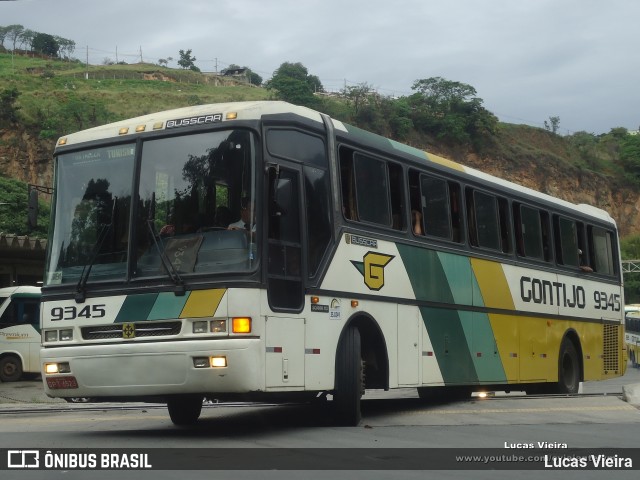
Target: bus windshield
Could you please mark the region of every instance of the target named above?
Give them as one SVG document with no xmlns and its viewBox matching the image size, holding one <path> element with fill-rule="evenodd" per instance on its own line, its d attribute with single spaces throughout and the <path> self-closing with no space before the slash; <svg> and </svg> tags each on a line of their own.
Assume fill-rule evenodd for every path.
<svg viewBox="0 0 640 480">
<path fill-rule="evenodd" d="M 137 144 L 122 144 L 59 155 L 57 159 L 54 225 L 45 278 L 45 285 L 68 284 L 160 278 L 180 278 L 184 276 L 252 270 L 257 263 L 257 252 L 254 241 L 257 237 L 253 135 L 248 130 L 225 130 L 149 140 Z M 140 156 L 140 174 L 136 175 L 136 160 Z"/>
</svg>

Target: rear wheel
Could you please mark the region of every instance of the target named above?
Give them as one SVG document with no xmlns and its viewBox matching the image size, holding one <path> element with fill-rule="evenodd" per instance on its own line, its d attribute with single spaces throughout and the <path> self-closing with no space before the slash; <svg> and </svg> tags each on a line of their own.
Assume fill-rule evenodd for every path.
<svg viewBox="0 0 640 480">
<path fill-rule="evenodd" d="M 561 344 L 558 367 L 558 379 L 557 392 L 563 394 L 574 394 L 578 393 L 580 380 L 580 365 L 576 349 L 572 341 L 566 337 Z"/>
<path fill-rule="evenodd" d="M 364 368 L 361 356 L 361 341 L 359 329 L 351 325 L 345 332 L 338 348 L 336 359 L 335 386 L 333 394 L 333 406 L 338 422 L 345 426 L 357 426 L 361 419 L 361 398 L 364 392 Z"/>
<path fill-rule="evenodd" d="M 196 423 L 201 413 L 203 400 L 203 396 L 199 395 L 184 395 L 170 398 L 167 403 L 169 414 L 171 419 L 174 424 L 179 426 L 192 425 Z"/>
<path fill-rule="evenodd" d="M 0 359 L 0 380 L 3 382 L 13 382 L 17 381 L 21 379 L 23 373 L 23 369 L 21 361 L 19 357 L 13 355 L 9 355 Z"/>
</svg>

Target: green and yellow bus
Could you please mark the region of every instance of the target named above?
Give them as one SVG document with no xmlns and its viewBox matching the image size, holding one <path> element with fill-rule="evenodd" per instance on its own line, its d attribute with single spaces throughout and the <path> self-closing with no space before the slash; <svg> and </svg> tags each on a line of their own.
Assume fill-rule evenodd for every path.
<svg viewBox="0 0 640 480">
<path fill-rule="evenodd" d="M 580 381 L 602 379 L 624 374 L 623 298 L 617 227 L 607 212 L 587 205 L 577 206 L 342 123 L 319 112 L 281 102 L 248 102 L 197 106 L 152 114 L 60 137 L 55 150 L 55 190 L 43 293 L 41 358 L 46 391 L 50 396 L 166 402 L 174 424 L 191 424 L 199 418 L 203 399 L 302 399 L 331 396 L 334 413 L 341 424 L 354 425 L 361 420 L 360 402 L 367 389 L 417 388 L 421 397 L 469 395 L 473 390 L 496 389 L 577 393 Z"/>
</svg>

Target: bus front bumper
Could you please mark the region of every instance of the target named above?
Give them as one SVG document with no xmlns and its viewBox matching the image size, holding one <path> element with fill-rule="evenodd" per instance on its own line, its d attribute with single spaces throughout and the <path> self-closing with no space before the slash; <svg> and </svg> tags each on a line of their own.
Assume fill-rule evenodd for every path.
<svg viewBox="0 0 640 480">
<path fill-rule="evenodd" d="M 196 393 L 244 393 L 264 390 L 264 373 L 261 369 L 262 360 L 260 339 L 234 339 L 210 341 L 202 340 L 122 345 L 91 345 L 48 348 L 41 349 L 42 376 L 46 395 L 53 397 L 103 397 L 114 398 L 129 397 L 133 400 L 143 397 Z"/>
</svg>

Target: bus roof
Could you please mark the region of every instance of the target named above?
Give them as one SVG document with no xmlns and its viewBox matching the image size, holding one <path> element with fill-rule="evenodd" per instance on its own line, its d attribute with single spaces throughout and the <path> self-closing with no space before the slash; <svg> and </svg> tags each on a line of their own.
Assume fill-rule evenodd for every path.
<svg viewBox="0 0 640 480">
<path fill-rule="evenodd" d="M 181 126 L 215 123 L 233 120 L 259 120 L 263 115 L 291 113 L 299 115 L 321 123 L 322 119 L 320 113 L 305 107 L 298 106 L 281 101 L 254 101 L 252 102 L 236 102 L 202 105 L 168 110 L 132 118 L 88 129 L 62 137 L 58 141 L 57 145 L 71 145 L 91 141 L 130 136 L 135 140 L 135 133 L 139 133 L 169 129 Z M 170 122 L 181 121 L 178 125 Z"/>
<path fill-rule="evenodd" d="M 201 105 L 168 110 L 132 118 L 77 132 L 60 138 L 57 146 L 67 146 L 111 138 L 122 139 L 128 137 L 135 141 L 136 134 L 153 131 L 158 131 L 201 124 L 208 124 L 238 120 L 259 120 L 263 115 L 286 114 L 294 114 L 322 124 L 322 114 L 309 108 L 295 105 L 282 101 L 248 101 Z M 570 210 L 576 210 L 605 222 L 615 225 L 614 219 L 605 211 L 599 208 L 584 204 L 577 205 L 460 164 L 440 156 L 415 148 L 344 123 L 332 118 L 333 125 L 336 130 L 369 142 L 388 150 L 413 156 L 418 161 L 427 161 L 449 169 L 465 173 L 477 179 L 515 191 L 526 194 L 531 197 L 561 205 Z"/>
<path fill-rule="evenodd" d="M 8 287 L 0 288 L 0 298 L 4 298 L 12 296 L 18 294 L 23 295 L 21 294 L 30 295 L 40 295 L 41 291 L 40 287 L 28 286 L 14 286 Z"/>
</svg>

